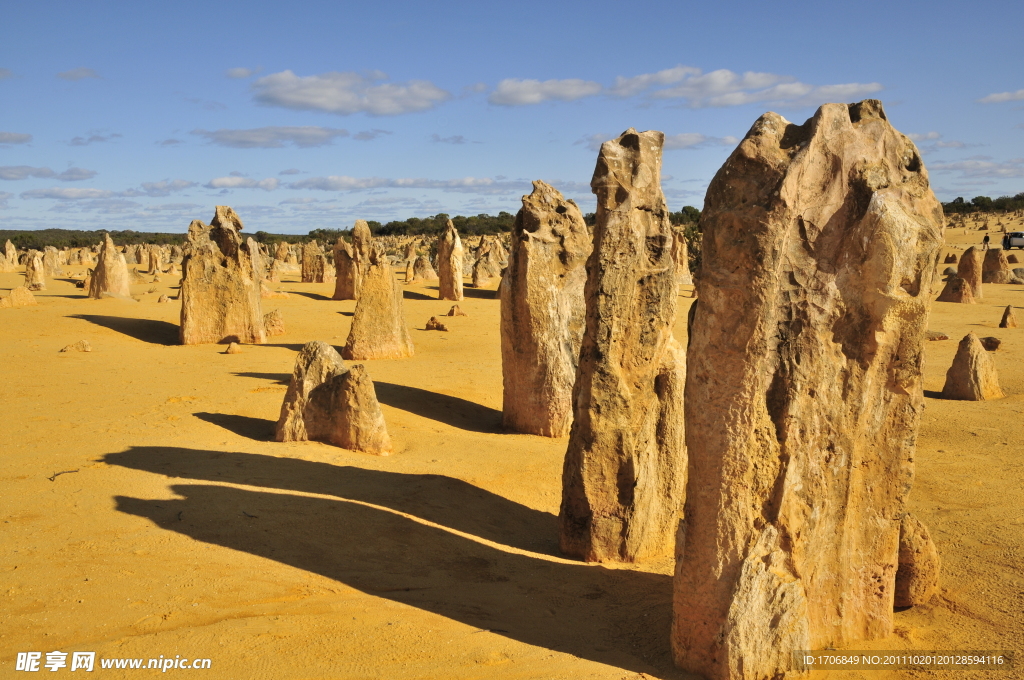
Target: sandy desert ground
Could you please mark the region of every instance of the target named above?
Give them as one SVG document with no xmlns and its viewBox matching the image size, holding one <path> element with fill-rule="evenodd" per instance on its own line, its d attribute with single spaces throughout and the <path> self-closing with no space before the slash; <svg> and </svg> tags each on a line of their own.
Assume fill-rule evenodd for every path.
<svg viewBox="0 0 1024 680">
<path fill-rule="evenodd" d="M 276 443 L 270 440 L 297 350 L 310 339 L 344 345 L 355 302 L 329 300 L 333 284 L 300 284 L 293 275 L 280 286 L 290 298 L 264 301 L 264 310 L 282 309 L 288 333 L 236 355 L 222 355 L 223 346 L 177 346 L 178 303 L 156 304 L 160 293 L 175 294 L 176 281 L 132 286 L 138 302 L 87 299 L 70 277 L 52 281 L 35 307 L 0 310 L 0 593 L 0 677 L 19 677 L 13 666 L 18 651 L 95 651 L 100 658 L 210 658 L 210 670 L 167 672 L 211 678 L 504 678 L 685 678 L 672 664 L 668 645 L 672 562 L 629 567 L 581 564 L 558 556 L 556 519 L 565 440 L 506 433 L 500 428 L 501 382 L 497 300 L 492 290 L 466 289 L 465 316 L 446 319 L 450 333 L 421 330 L 429 317 L 448 312 L 433 286 L 406 286 L 405 312 L 417 349 L 412 359 L 367 362 L 397 451 L 390 457 L 370 457 L 318 443 Z M 857 646 L 863 649 L 1024 650 L 1024 329 L 996 328 L 1006 304 L 1024 314 L 1024 285 L 985 285 L 985 299 L 977 305 L 934 304 L 930 328 L 947 332 L 951 340 L 926 343 L 926 398 L 910 508 L 930 529 L 944 561 L 941 590 L 930 604 L 897 613 L 894 637 Z M 994 356 L 1006 398 L 990 402 L 952 402 L 937 398 L 958 341 L 968 330 L 1004 341 Z M 869 672 L 815 673 L 829 678 L 964 677 L 957 673 Z M 946 254 L 980 242 L 982 231 L 948 230 Z M 676 335 L 685 342 L 689 287 L 682 288 Z M 0 295 L 21 284 L 21 274 L 0 274 Z M 127 678 L 157 671 L 97 670 L 102 678 Z M 91 353 L 57 351 L 81 338 L 92 343 Z M 995 678 L 1024 677 L 1024 660 Z"/>
</svg>

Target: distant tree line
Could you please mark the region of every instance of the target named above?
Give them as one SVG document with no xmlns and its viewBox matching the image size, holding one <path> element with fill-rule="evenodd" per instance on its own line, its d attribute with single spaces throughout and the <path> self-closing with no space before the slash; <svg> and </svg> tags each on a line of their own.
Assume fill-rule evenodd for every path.
<svg viewBox="0 0 1024 680">
<path fill-rule="evenodd" d="M 948 214 L 963 214 L 983 212 L 1006 212 L 1024 210 L 1024 192 L 1011 196 L 1002 196 L 994 199 L 986 196 L 976 196 L 968 202 L 962 197 L 958 197 L 951 202 L 942 204 L 944 212 Z"/>
<path fill-rule="evenodd" d="M 447 220 L 451 219 L 459 233 L 465 236 L 488 235 L 511 231 L 515 218 L 513 214 L 503 211 L 495 215 L 480 214 L 473 216 L 450 216 L 444 213 L 424 218 L 412 217 L 404 220 L 387 222 L 367 221 L 373 235 L 439 235 L 445 228 Z M 0 230 L 0 247 L 8 238 L 17 248 L 42 250 L 45 246 L 64 247 L 88 247 L 101 243 L 105 230 L 81 230 L 46 229 L 42 230 Z M 243 232 L 243 236 L 251 235 L 256 241 L 271 246 L 283 241 L 290 243 L 304 243 L 314 239 L 323 244 L 334 244 L 341 235 L 350 237 L 352 228 L 338 229 L 317 228 L 305 235 L 269 233 L 265 231 Z M 117 245 L 156 244 L 182 245 L 186 239 L 186 233 L 141 232 L 130 230 L 107 232 Z M 669 214 L 672 225 L 683 226 L 689 241 L 699 230 L 700 209 L 685 205 L 680 211 Z M 593 226 L 596 217 L 595 213 L 587 213 L 584 217 L 586 224 Z"/>
</svg>

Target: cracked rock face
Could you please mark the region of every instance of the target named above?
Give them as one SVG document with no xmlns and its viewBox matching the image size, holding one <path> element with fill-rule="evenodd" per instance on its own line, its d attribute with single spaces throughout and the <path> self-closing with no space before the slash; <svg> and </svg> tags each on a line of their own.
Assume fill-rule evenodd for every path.
<svg viewBox="0 0 1024 680">
<path fill-rule="evenodd" d="M 672 335 L 676 306 L 676 266 L 672 257 L 673 235 L 659 177 L 664 134 L 654 131 L 639 133 L 632 129 L 602 145 L 591 185 L 597 197 L 597 212 L 584 292 L 585 326 L 573 392 L 574 415 L 563 470 L 562 500 L 559 517 L 561 549 L 568 555 L 589 561 L 636 562 L 671 554 L 685 494 L 686 466 L 682 404 L 685 369 L 685 354 Z"/>
<path fill-rule="evenodd" d="M 99 299 L 107 292 L 123 296 L 130 296 L 130 277 L 124 256 L 115 246 L 109 234 L 104 234 L 104 240 L 101 247 L 97 263 L 89 281 L 88 294 L 90 298 Z"/>
<path fill-rule="evenodd" d="M 533 181 L 534 191 L 522 199 L 523 207 L 516 216 L 508 265 L 499 289 L 501 304 L 501 337 L 503 388 L 503 426 L 514 431 L 551 437 L 568 436 L 572 420 L 572 395 L 585 319 L 584 286 L 586 279 L 585 263 L 592 249 L 591 238 L 579 208 L 547 183 Z"/>
<path fill-rule="evenodd" d="M 217 206 L 214 218 L 208 227 L 200 220 L 194 220 L 190 225 L 182 263 L 180 340 L 182 344 L 226 343 L 261 344 L 266 341 L 266 335 L 261 307 L 260 281 L 254 278 L 254 270 L 248 244 L 243 243 L 239 233 L 242 227 L 241 220 L 229 206 Z"/>
<path fill-rule="evenodd" d="M 672 644 L 678 666 L 711 679 L 774 678 L 789 670 L 792 650 L 843 646 L 891 635 L 901 518 L 905 514 L 923 398 L 921 380 L 922 346 L 942 237 L 943 215 L 915 145 L 889 125 L 879 101 L 867 100 L 853 105 L 827 104 L 801 126 L 770 112 L 759 118 L 710 184 L 701 220 L 703 256 L 696 307 L 691 311 L 685 403 L 689 470 L 685 517 L 677 557 Z"/>
</svg>

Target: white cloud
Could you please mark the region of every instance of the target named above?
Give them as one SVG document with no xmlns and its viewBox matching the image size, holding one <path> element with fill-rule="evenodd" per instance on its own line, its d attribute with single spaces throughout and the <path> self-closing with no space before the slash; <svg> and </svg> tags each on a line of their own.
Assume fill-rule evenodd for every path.
<svg viewBox="0 0 1024 680">
<path fill-rule="evenodd" d="M 225 71 L 225 75 L 230 78 L 237 79 L 243 79 L 248 78 L 258 73 L 260 69 L 253 69 L 238 67 L 236 68 L 232 68 Z"/>
<path fill-rule="evenodd" d="M 165 146 L 175 146 L 184 143 L 182 140 L 175 139 L 173 138 L 169 138 L 157 143 L 158 145 Z"/>
<path fill-rule="evenodd" d="M 142 189 L 146 196 L 160 197 L 167 196 L 174 192 L 180 191 L 197 186 L 198 183 L 179 179 L 180 180 L 164 180 L 156 182 L 145 182 L 141 184 Z"/>
<path fill-rule="evenodd" d="M 664 70 L 651 74 L 644 74 L 627 78 L 620 76 L 616 78 L 613 86 L 608 89 L 608 93 L 617 97 L 627 97 L 634 96 L 658 85 L 668 85 L 680 82 L 689 76 L 700 75 L 701 69 L 679 65 L 673 68 Z"/>
<path fill-rule="evenodd" d="M 301 174 L 302 171 L 296 168 L 292 168 L 284 170 L 279 172 L 279 175 L 294 175 Z"/>
<path fill-rule="evenodd" d="M 8 208 L 7 202 L 10 198 L 14 197 L 14 193 L 0 191 L 0 209 L 4 209 Z"/>
<path fill-rule="evenodd" d="M 363 75 L 353 72 L 331 72 L 302 78 L 289 70 L 261 77 L 253 83 L 254 97 L 259 104 L 302 110 L 316 110 L 345 115 L 362 112 L 374 115 L 395 115 L 431 109 L 439 103 L 451 98 L 451 94 L 424 80 L 412 80 L 406 83 L 388 83 L 386 74 L 376 71 Z"/>
<path fill-rule="evenodd" d="M 1002 103 L 1010 101 L 1019 101 L 1024 100 L 1024 89 L 1013 92 L 1006 92 L 990 94 L 976 101 L 982 103 Z"/>
<path fill-rule="evenodd" d="M 146 211 L 162 213 L 192 213 L 204 207 L 203 205 L 190 203 L 175 203 L 171 204 L 164 204 L 145 207 Z"/>
<path fill-rule="evenodd" d="M 599 83 L 580 79 L 570 79 L 541 81 L 530 79 L 506 79 L 499 82 L 498 86 L 488 97 L 488 101 L 493 104 L 507 106 L 531 105 L 554 99 L 565 101 L 571 101 L 601 93 L 603 88 Z"/>
<path fill-rule="evenodd" d="M 118 133 L 113 133 L 108 135 L 104 135 L 97 133 L 90 133 L 89 137 L 76 136 L 70 140 L 69 145 L 74 146 L 85 146 L 94 143 L 98 143 L 107 142 L 117 138 L 121 138 L 123 136 Z"/>
<path fill-rule="evenodd" d="M 0 68 L 0 80 L 2 80 L 10 78 L 14 75 L 12 71 L 6 68 Z"/>
<path fill-rule="evenodd" d="M 55 187 L 48 189 L 37 189 L 26 191 L 21 194 L 21 198 L 46 198 L 62 200 L 104 199 L 114 197 L 115 193 L 110 191 L 92 188 L 67 188 Z"/>
<path fill-rule="evenodd" d="M 442 137 L 435 133 L 431 135 L 431 141 L 436 143 L 459 144 L 464 144 L 468 141 L 463 135 L 457 135 L 446 137 Z"/>
<path fill-rule="evenodd" d="M 389 135 L 393 133 L 390 131 L 379 129 L 375 129 L 371 130 L 367 130 L 356 133 L 353 137 L 353 139 L 361 141 L 370 141 L 384 135 Z"/>
<path fill-rule="evenodd" d="M 280 185 L 280 181 L 276 178 L 268 178 L 260 180 L 233 175 L 231 176 L 212 179 L 212 180 L 204 186 L 211 189 L 258 188 L 268 191 L 276 190 Z"/>
<path fill-rule="evenodd" d="M 1024 158 L 1017 158 L 1002 162 L 993 161 L 990 157 L 980 156 L 965 160 L 945 163 L 934 163 L 929 165 L 929 170 L 940 173 L 949 172 L 959 172 L 962 178 L 1017 178 L 1024 177 Z"/>
<path fill-rule="evenodd" d="M 940 133 L 932 131 L 925 133 L 911 133 L 905 134 L 908 138 L 915 142 L 937 140 L 943 136 Z"/>
<path fill-rule="evenodd" d="M 54 176 L 57 179 L 61 181 L 81 181 L 90 179 L 96 176 L 99 172 L 80 168 L 69 168 L 69 169 Z"/>
<path fill-rule="evenodd" d="M 57 173 L 48 167 L 14 166 L 0 166 L 0 180 L 23 180 L 29 177 L 42 178 L 53 178 L 63 181 L 78 181 L 90 179 L 98 174 L 96 171 L 79 168 L 71 168 L 61 173 Z"/>
<path fill-rule="evenodd" d="M 348 130 L 315 126 L 270 126 L 253 129 L 221 129 L 214 131 L 199 129 L 193 130 L 191 134 L 202 136 L 215 145 L 234 148 L 283 148 L 287 143 L 302 148 L 307 148 L 328 145 L 337 137 L 345 137 L 349 135 Z"/>
<path fill-rule="evenodd" d="M 816 86 L 800 82 L 792 76 L 750 71 L 739 74 L 724 68 L 706 73 L 695 67 L 680 65 L 663 71 L 627 77 L 620 76 L 607 88 L 596 82 L 576 79 L 540 81 L 512 79 L 503 80 L 489 98 L 490 103 L 505 105 L 521 105 L 534 104 L 553 99 L 568 101 L 599 94 L 622 98 L 644 95 L 655 100 L 681 99 L 691 108 L 736 106 L 757 103 L 791 107 L 814 106 L 827 102 L 846 102 L 853 101 L 884 89 L 880 83 L 853 83 Z"/>
<path fill-rule="evenodd" d="M 91 78 L 100 78 L 96 71 L 90 68 L 80 67 L 63 72 L 58 73 L 56 77 L 70 81 L 76 81 Z"/>
<path fill-rule="evenodd" d="M 392 179 L 375 177 L 367 178 L 358 178 L 346 176 L 313 177 L 288 185 L 293 189 L 310 189 L 328 191 L 359 191 L 382 188 L 417 189 L 437 189 L 449 192 L 493 194 L 512 194 L 529 189 L 530 183 L 526 181 L 507 181 L 490 178 L 479 178 L 469 177 L 446 180 L 438 180 L 422 178 L 404 178 Z"/>
<path fill-rule="evenodd" d="M 226 110 L 227 106 L 223 103 L 211 100 L 204 100 L 200 98 L 184 98 L 184 101 L 201 106 L 204 110 L 213 111 Z"/>
<path fill-rule="evenodd" d="M 31 134 L 23 133 L 0 132 L 0 145 L 7 144 L 22 144 L 31 142 L 32 138 L 33 138 Z"/>
</svg>

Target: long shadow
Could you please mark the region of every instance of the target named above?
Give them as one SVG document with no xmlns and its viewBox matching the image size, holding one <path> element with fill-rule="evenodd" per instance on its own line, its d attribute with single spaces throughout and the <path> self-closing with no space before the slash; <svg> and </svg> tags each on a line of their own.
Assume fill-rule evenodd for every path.
<svg viewBox="0 0 1024 680">
<path fill-rule="evenodd" d="M 265 380 L 269 380 L 282 385 L 290 385 L 291 374 L 281 373 L 244 372 L 235 372 L 232 374 L 241 377 L 247 377 Z"/>
<path fill-rule="evenodd" d="M 301 291 L 288 291 L 289 293 L 306 297 L 315 300 L 332 300 L 332 298 L 321 294 L 311 292 Z"/>
<path fill-rule="evenodd" d="M 374 387 L 379 402 L 434 420 L 465 430 L 486 433 L 502 433 L 501 422 L 502 415 L 500 411 L 463 399 L 418 388 L 384 382 L 374 381 Z"/>
<path fill-rule="evenodd" d="M 288 349 L 292 351 L 297 352 L 301 351 L 305 344 L 289 343 L 266 343 L 258 346 L 269 347 L 276 347 Z"/>
<path fill-rule="evenodd" d="M 413 291 L 403 290 L 403 299 L 420 300 L 435 300 L 438 298 Z"/>
<path fill-rule="evenodd" d="M 494 290 L 473 288 L 468 286 L 463 288 L 464 297 L 479 299 L 498 299 L 498 292 Z"/>
<path fill-rule="evenodd" d="M 551 514 L 529 508 L 458 479 L 436 474 L 403 474 L 258 454 L 234 453 L 174 447 L 132 447 L 124 452 L 107 454 L 103 459 L 108 464 L 142 470 L 171 477 L 234 483 L 273 489 L 330 495 L 370 503 L 413 515 L 470 534 L 525 550 L 546 554 L 558 554 L 556 518 Z"/>
<path fill-rule="evenodd" d="M 179 326 L 165 321 L 147 319 L 85 314 L 76 314 L 66 317 L 84 320 L 94 324 L 102 326 L 144 342 L 168 346 L 179 344 Z"/>
<path fill-rule="evenodd" d="M 668 642 L 672 595 L 671 576 L 560 562 L 509 551 L 445 530 L 476 522 L 474 536 L 490 524 L 503 525 L 531 510 L 463 483 L 456 487 L 438 483 L 446 478 L 341 468 L 325 479 L 318 474 L 330 466 L 283 458 L 264 470 L 265 457 L 165 448 L 192 456 L 182 468 L 172 467 L 169 473 L 196 477 L 195 464 L 218 481 L 248 483 L 246 475 L 257 473 L 274 476 L 274 486 L 296 474 L 339 498 L 331 499 L 255 491 L 205 484 L 181 484 L 170 487 L 180 500 L 152 500 L 115 496 L 118 511 L 146 518 L 162 528 L 202 541 L 259 556 L 330 578 L 372 595 L 400 602 L 529 644 L 642 673 L 675 678 L 688 677 L 672 668 Z M 107 462 L 118 464 L 161 460 L 157 449 L 134 448 L 126 453 L 107 455 Z M 351 501 L 370 502 L 443 525 L 432 526 L 388 510 Z M 554 535 L 553 517 L 529 528 Z M 400 497 L 413 483 L 425 492 L 411 499 Z M 454 522 L 435 522 L 438 507 Z M 507 535 L 499 535 L 497 543 L 508 544 Z"/>
<path fill-rule="evenodd" d="M 258 441 L 269 441 L 273 439 L 275 422 L 270 420 L 238 415 L 203 412 L 199 412 L 192 415 L 203 421 L 225 428 L 237 435 Z"/>
<path fill-rule="evenodd" d="M 350 317 L 354 317 L 354 312 L 344 311 L 339 311 L 338 314 Z"/>
</svg>

